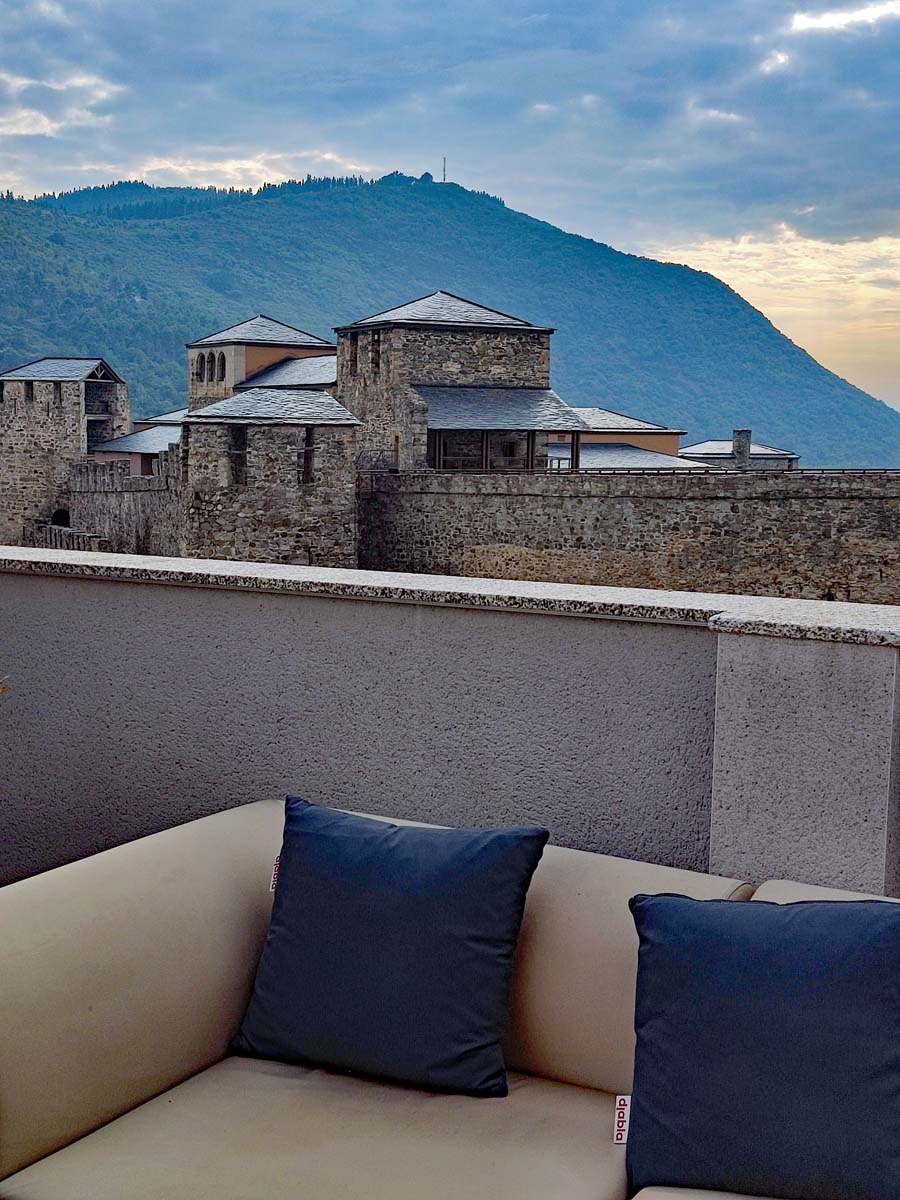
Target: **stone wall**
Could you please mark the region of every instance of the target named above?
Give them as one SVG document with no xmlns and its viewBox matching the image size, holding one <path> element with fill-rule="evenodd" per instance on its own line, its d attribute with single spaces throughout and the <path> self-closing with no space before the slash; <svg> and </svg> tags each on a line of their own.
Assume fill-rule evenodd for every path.
<svg viewBox="0 0 900 1200">
<path fill-rule="evenodd" d="M 128 460 L 102 462 L 89 460 L 71 465 L 68 483 L 68 496 L 72 527 L 99 536 L 113 552 L 158 555 L 182 555 L 180 496 L 178 483 L 179 451 L 177 446 L 158 456 L 159 473 L 151 476 L 130 476 Z"/>
<path fill-rule="evenodd" d="M 368 476 L 360 490 L 360 566 L 375 569 L 642 587 L 891 603 L 900 602 L 900 475 L 793 471 L 776 473 L 661 475 L 457 475 L 439 472 Z"/>
<path fill-rule="evenodd" d="M 192 556 L 302 565 L 313 564 L 334 567 L 356 566 L 356 426 L 314 426 L 310 457 L 306 453 L 309 426 L 241 426 L 222 424 L 189 424 L 182 429 L 183 553 Z M 246 449 L 235 456 L 231 430 L 240 430 Z"/>
<path fill-rule="evenodd" d="M 83 385 L 79 382 L 36 382 L 8 381 L 0 385 L 0 537 L 0 543 L 21 544 L 24 526 L 32 521 L 47 521 L 56 509 L 68 507 L 66 489 L 70 464 L 84 454 L 86 447 L 86 426 L 83 401 Z"/>
</svg>

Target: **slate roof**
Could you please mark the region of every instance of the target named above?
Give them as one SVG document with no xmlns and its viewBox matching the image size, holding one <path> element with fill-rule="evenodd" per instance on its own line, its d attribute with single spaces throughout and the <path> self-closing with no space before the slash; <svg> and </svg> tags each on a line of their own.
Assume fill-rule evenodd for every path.
<svg viewBox="0 0 900 1200">
<path fill-rule="evenodd" d="M 68 382 L 84 380 L 101 366 L 110 372 L 114 380 L 122 382 L 120 378 L 102 358 L 56 357 L 49 357 L 39 359 L 12 369 L 0 375 L 0 381 L 51 381 Z"/>
<path fill-rule="evenodd" d="M 102 443 L 93 448 L 92 453 L 131 453 L 156 454 L 179 442 L 181 430 L 178 424 L 159 425 Z"/>
<path fill-rule="evenodd" d="M 709 440 L 681 448 L 679 454 L 697 454 L 706 456 L 727 457 L 732 457 L 734 452 L 732 440 L 721 439 L 723 440 Z M 784 457 L 795 458 L 799 457 L 796 453 L 773 447 L 752 443 L 750 449 L 751 456 L 778 457 Z"/>
<path fill-rule="evenodd" d="M 255 373 L 236 386 L 235 390 L 246 390 L 256 387 L 320 387 L 336 383 L 336 355 L 311 356 L 300 359 L 289 358 Z"/>
<path fill-rule="evenodd" d="M 523 320 L 443 291 L 437 292 L 359 320 L 350 325 L 336 328 L 336 332 L 384 326 L 454 326 L 461 327 L 521 329 L 537 332 L 553 332 L 548 329 L 535 326 Z"/>
<path fill-rule="evenodd" d="M 683 430 L 673 430 L 665 426 L 597 407 L 585 408 L 578 407 L 574 409 L 594 431 L 612 432 L 622 430 L 643 430 L 651 432 L 661 432 L 683 434 Z"/>
<path fill-rule="evenodd" d="M 332 344 L 324 339 L 290 326 L 263 314 L 259 315 L 186 344 L 190 348 L 196 347 L 234 344 L 267 345 L 287 345 L 304 347 L 331 346 Z"/>
<path fill-rule="evenodd" d="M 413 389 L 428 404 L 427 425 L 433 429 L 535 430 L 544 431 L 584 431 L 588 428 L 582 418 L 551 389 L 494 387 L 436 386 L 419 385 Z"/>
<path fill-rule="evenodd" d="M 194 410 L 185 419 L 185 423 L 200 424 L 211 422 L 254 424 L 359 425 L 360 421 L 326 392 L 309 389 L 286 389 L 254 388 Z"/>
<path fill-rule="evenodd" d="M 624 443 L 592 444 L 582 443 L 579 458 L 580 467 L 587 468 L 617 470 L 645 470 L 649 469 L 668 470 L 712 469 L 707 464 L 632 446 Z M 547 448 L 550 459 L 569 459 L 569 446 L 554 443 Z"/>
<path fill-rule="evenodd" d="M 189 408 L 182 408 L 151 417 L 143 418 L 143 423 L 151 423 L 159 425 L 180 425 L 184 418 L 189 412 Z"/>
</svg>

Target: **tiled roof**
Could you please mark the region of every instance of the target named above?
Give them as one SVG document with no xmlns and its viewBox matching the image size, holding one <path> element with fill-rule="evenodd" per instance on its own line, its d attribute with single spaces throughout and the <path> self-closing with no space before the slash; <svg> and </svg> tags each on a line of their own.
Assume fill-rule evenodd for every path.
<svg viewBox="0 0 900 1200">
<path fill-rule="evenodd" d="M 348 326 L 338 329 L 356 329 L 374 326 L 391 325 L 422 325 L 487 327 L 534 330 L 538 328 L 525 321 L 443 291 L 438 291 L 402 305 L 359 320 Z"/>
<path fill-rule="evenodd" d="M 0 381 L 22 380 L 27 381 L 54 381 L 67 382 L 84 380 L 100 367 L 104 367 L 115 380 L 120 379 L 102 358 L 49 357 L 39 359 L 12 369 L 0 375 Z"/>
<path fill-rule="evenodd" d="M 254 387 L 319 387 L 336 383 L 336 356 L 334 354 L 301 358 L 288 358 L 272 366 L 263 369 L 250 376 L 235 388 L 237 390 L 247 390 Z"/>
<path fill-rule="evenodd" d="M 681 448 L 679 453 L 688 455 L 695 454 L 707 456 L 718 456 L 729 457 L 733 456 L 734 450 L 732 440 L 709 440 Z M 750 456 L 779 457 L 798 457 L 795 453 L 777 448 L 753 443 L 750 447 Z"/>
<path fill-rule="evenodd" d="M 194 410 L 185 418 L 185 423 L 206 423 L 211 422 L 256 424 L 357 425 L 362 423 L 328 393 L 309 389 L 284 389 L 254 388 Z"/>
<path fill-rule="evenodd" d="M 180 425 L 183 420 L 189 411 L 188 407 L 179 409 L 143 419 L 144 423 Z"/>
<path fill-rule="evenodd" d="M 180 440 L 180 425 L 166 424 L 152 427 L 99 444 L 93 448 L 92 453 L 132 453 L 155 454 L 165 450 Z"/>
<path fill-rule="evenodd" d="M 428 406 L 427 425 L 433 429 L 537 430 L 584 431 L 588 428 L 582 418 L 551 389 L 492 387 L 422 386 L 414 389 Z"/>
<path fill-rule="evenodd" d="M 284 345 L 307 347 L 330 346 L 331 342 L 285 324 L 273 318 L 261 314 L 245 321 L 192 342 L 187 346 L 195 347 L 247 343 L 245 344 Z"/>
<path fill-rule="evenodd" d="M 582 468 L 621 470 L 655 469 L 670 470 L 710 469 L 707 464 L 632 446 L 625 443 L 589 444 L 581 443 L 579 462 Z M 547 447 L 550 459 L 568 459 L 570 454 L 569 447 L 563 444 L 554 444 Z"/>
<path fill-rule="evenodd" d="M 668 427 L 601 408 L 594 407 L 584 408 L 579 407 L 574 409 L 594 431 L 644 430 L 652 432 L 682 433 L 683 431 L 669 429 Z"/>
</svg>

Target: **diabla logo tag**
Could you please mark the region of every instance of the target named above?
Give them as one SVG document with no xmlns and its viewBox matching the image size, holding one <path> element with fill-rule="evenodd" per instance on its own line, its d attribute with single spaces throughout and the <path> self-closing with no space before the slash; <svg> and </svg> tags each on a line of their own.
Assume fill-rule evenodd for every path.
<svg viewBox="0 0 900 1200">
<path fill-rule="evenodd" d="M 623 1144 L 627 1142 L 630 1119 L 631 1095 L 617 1095 L 615 1103 L 614 1126 L 613 1140 L 614 1144 Z"/>
</svg>

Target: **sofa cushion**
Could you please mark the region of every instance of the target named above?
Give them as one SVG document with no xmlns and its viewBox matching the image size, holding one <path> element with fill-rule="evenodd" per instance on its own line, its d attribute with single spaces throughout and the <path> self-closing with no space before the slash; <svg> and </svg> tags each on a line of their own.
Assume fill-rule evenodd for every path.
<svg viewBox="0 0 900 1200">
<path fill-rule="evenodd" d="M 696 901 L 680 896 L 636 896 L 631 903 L 640 941 L 636 1010 L 637 1049 L 627 1162 L 633 1190 L 656 1185 L 715 1189 L 804 1200 L 899 1200 L 900 1182 L 900 907 L 878 901 L 728 904 Z"/>
<path fill-rule="evenodd" d="M 466 830 L 399 825 L 348 814 L 289 797 L 272 921 L 250 1002 L 234 1046 L 237 1051 L 268 1058 L 325 1065 L 433 1089 L 496 1097 L 506 1095 L 506 1077 L 501 1044 L 506 1023 L 512 965 L 529 883 L 549 835 L 544 829 Z"/>
<path fill-rule="evenodd" d="M 633 1200 L 747 1200 L 746 1196 L 737 1193 L 701 1190 L 689 1188 L 650 1187 L 641 1190 Z M 769 1198 L 755 1196 L 754 1200 L 769 1200 Z"/>
<path fill-rule="evenodd" d="M 457 1095 L 438 1095 L 304 1067 L 247 1058 L 229 1058 L 81 1140 L 7 1179 L 1 1187 L 4 1200 L 199 1200 L 254 1200 L 279 1196 L 321 1200 L 507 1200 L 625 1200 L 624 1148 L 612 1145 L 613 1097 L 600 1092 L 512 1074 L 508 1099 L 495 1104 Z"/>
</svg>

